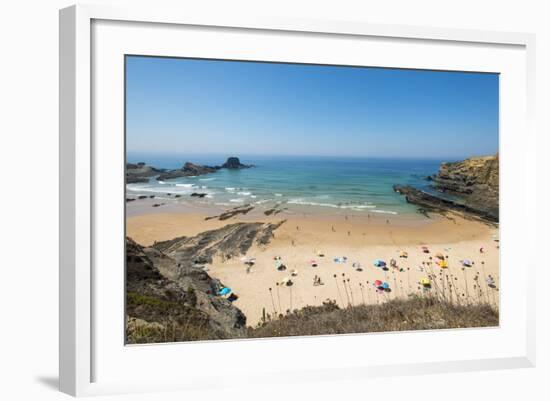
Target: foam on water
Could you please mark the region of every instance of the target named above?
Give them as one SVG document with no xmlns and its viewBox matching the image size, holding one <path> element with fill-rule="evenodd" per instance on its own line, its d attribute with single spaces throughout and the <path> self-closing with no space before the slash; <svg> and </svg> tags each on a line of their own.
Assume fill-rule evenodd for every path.
<svg viewBox="0 0 550 401">
<path fill-rule="evenodd" d="M 249 164 L 255 164 L 255 168 L 236 170 L 221 169 L 211 174 L 195 177 L 184 177 L 157 182 L 156 177 L 151 177 L 147 183 L 127 184 L 127 191 L 133 195 L 146 194 L 155 194 L 159 196 L 168 193 L 183 195 L 186 202 L 198 202 L 202 205 L 207 204 L 222 206 L 253 200 L 255 205 L 284 204 L 329 211 L 346 210 L 394 215 L 399 214 L 417 214 L 416 207 L 407 203 L 405 198 L 393 191 L 393 184 L 410 185 L 423 189 L 428 188 L 429 183 L 423 178 L 438 171 L 440 160 L 407 160 L 297 157 L 247 157 L 241 156 L 241 162 Z M 170 169 L 179 168 L 183 160 L 209 165 L 220 165 L 222 161 L 219 156 L 189 157 L 178 155 L 171 158 L 165 157 L 141 155 L 135 158 L 128 155 L 128 162 L 144 162 L 158 168 Z M 192 198 L 187 196 L 195 191 L 208 194 L 203 198 Z"/>
</svg>

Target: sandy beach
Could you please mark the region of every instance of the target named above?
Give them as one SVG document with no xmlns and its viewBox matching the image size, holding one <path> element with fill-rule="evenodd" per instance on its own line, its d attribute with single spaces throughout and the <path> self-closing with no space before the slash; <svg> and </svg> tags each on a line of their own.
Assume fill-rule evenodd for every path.
<svg viewBox="0 0 550 401">
<path fill-rule="evenodd" d="M 435 215 L 430 218 L 403 219 L 398 216 L 369 216 L 365 214 L 321 215 L 286 212 L 268 217 L 260 213 L 234 217 L 225 221 L 205 220 L 206 214 L 168 209 L 164 212 L 159 209 L 153 213 L 130 215 L 127 220 L 127 235 L 144 246 L 181 236 L 193 236 L 205 231 L 242 221 L 274 222 L 286 220 L 275 232 L 274 237 L 267 246 L 253 246 L 245 256 L 256 260 L 249 270 L 240 257 L 227 260 L 217 259 L 207 267 L 209 275 L 218 279 L 239 297 L 234 303 L 247 316 L 247 325 L 253 326 L 260 322 L 264 314 L 275 315 L 310 305 L 319 305 L 328 300 L 334 300 L 341 306 L 383 302 L 389 299 L 427 292 L 419 284 L 422 279 L 431 278 L 432 292 L 442 290 L 451 301 L 465 303 L 488 302 L 498 307 L 499 260 L 498 227 L 477 220 L 467 219 L 458 214 L 451 214 L 446 217 Z M 377 279 L 389 284 L 391 292 L 378 292 L 373 284 Z M 441 269 L 436 263 L 438 253 L 442 254 L 448 266 Z M 387 262 L 387 271 L 373 265 L 377 259 Z M 277 269 L 276 256 L 287 267 L 283 272 Z M 464 267 L 461 261 L 467 259 L 473 262 L 472 267 Z M 494 277 L 494 285 L 490 287 L 486 284 L 489 276 Z M 320 277 L 322 285 L 314 285 L 314 276 Z M 284 279 L 293 281 L 291 286 L 283 284 Z M 423 252 L 422 246 L 426 246 L 430 253 Z M 392 258 L 397 266 L 389 266 Z M 335 262 L 334 258 L 340 258 L 341 263 Z M 318 266 L 311 266 L 314 260 Z"/>
</svg>

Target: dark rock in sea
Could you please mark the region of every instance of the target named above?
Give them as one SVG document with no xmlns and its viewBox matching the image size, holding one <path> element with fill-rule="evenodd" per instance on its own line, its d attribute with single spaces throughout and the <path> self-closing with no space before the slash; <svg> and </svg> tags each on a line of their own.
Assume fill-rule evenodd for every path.
<svg viewBox="0 0 550 401">
<path fill-rule="evenodd" d="M 126 166 L 126 171 L 125 173 L 126 183 L 145 183 L 149 181 L 149 178 L 154 176 L 162 172 L 162 170 L 149 166 L 142 162 L 137 164 L 127 163 Z"/>
<path fill-rule="evenodd" d="M 135 201 L 135 198 L 126 198 L 126 202 L 130 202 Z"/>
<path fill-rule="evenodd" d="M 163 204 L 156 203 L 151 206 L 153 207 L 159 207 L 163 205 Z"/>
<path fill-rule="evenodd" d="M 179 194 L 177 194 L 173 197 L 178 198 L 182 196 Z"/>
<path fill-rule="evenodd" d="M 186 177 L 197 176 L 212 173 L 218 170 L 220 168 L 216 166 L 213 167 L 211 166 L 200 165 L 188 162 L 187 161 L 181 169 L 171 170 L 165 172 L 159 175 L 156 179 L 160 181 L 177 178 Z"/>
<path fill-rule="evenodd" d="M 127 184 L 140 183 L 145 183 L 149 182 L 149 179 L 145 177 L 137 177 L 126 175 L 126 182 Z"/>
<path fill-rule="evenodd" d="M 141 196 L 138 196 L 138 199 L 142 200 L 140 199 L 145 199 L 148 197 L 144 195 L 139 195 Z"/>
<path fill-rule="evenodd" d="M 419 211 L 426 216 L 428 212 L 444 213 L 451 210 L 468 214 L 493 222 L 498 222 L 498 213 L 495 215 L 491 209 L 477 208 L 465 203 L 433 195 L 421 190 L 408 186 L 394 185 L 393 188 L 395 192 L 405 195 L 407 202 L 415 205 L 420 206 Z"/>
<path fill-rule="evenodd" d="M 155 199 L 155 195 L 150 195 L 149 198 L 153 199 L 154 197 Z"/>
<path fill-rule="evenodd" d="M 229 157 L 225 163 L 221 166 L 221 168 L 232 169 L 241 169 L 253 167 L 252 165 L 246 165 L 241 163 L 238 157 Z"/>
<path fill-rule="evenodd" d="M 273 207 L 264 211 L 264 215 L 269 216 L 273 215 L 274 216 L 284 211 L 285 210 L 287 210 L 287 208 L 285 208 L 281 207 L 281 203 L 277 204 Z"/>
<path fill-rule="evenodd" d="M 204 198 L 207 194 L 208 193 L 198 193 L 194 192 L 189 196 L 194 197 Z"/>
</svg>

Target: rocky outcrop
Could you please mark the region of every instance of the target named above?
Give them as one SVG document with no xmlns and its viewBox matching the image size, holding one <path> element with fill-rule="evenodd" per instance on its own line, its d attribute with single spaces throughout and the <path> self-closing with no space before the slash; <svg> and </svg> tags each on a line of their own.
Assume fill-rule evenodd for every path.
<svg viewBox="0 0 550 401">
<path fill-rule="evenodd" d="M 405 196 L 407 202 L 419 206 L 419 211 L 425 215 L 429 212 L 445 213 L 450 210 L 469 214 L 493 222 L 498 222 L 498 213 L 494 215 L 491 211 L 484 208 L 477 208 L 465 203 L 447 198 L 436 196 L 410 186 L 393 185 L 394 191 Z"/>
<path fill-rule="evenodd" d="M 190 162 L 186 162 L 181 169 L 171 170 L 165 172 L 157 177 L 157 180 L 162 181 L 175 178 L 196 176 L 203 175 L 215 172 L 220 168 L 217 166 L 210 166 L 195 164 Z"/>
<path fill-rule="evenodd" d="M 221 221 L 227 220 L 237 215 L 242 214 L 240 215 L 245 215 L 254 209 L 254 205 L 246 204 L 244 205 L 229 209 L 218 215 L 205 217 L 205 220 L 217 219 Z"/>
<path fill-rule="evenodd" d="M 136 164 L 130 163 L 126 163 L 126 171 L 125 173 L 126 183 L 145 183 L 149 181 L 149 178 L 157 175 L 163 172 L 161 171 L 163 170 L 157 169 L 142 162 Z"/>
<path fill-rule="evenodd" d="M 223 168 L 228 169 L 243 169 L 253 167 L 252 165 L 246 165 L 241 163 L 238 157 L 229 157 L 225 163 L 221 166 L 213 166 L 203 165 L 187 162 L 179 169 L 169 170 L 163 169 L 159 169 L 149 166 L 142 162 L 135 164 L 127 163 L 126 168 L 126 183 L 145 183 L 149 181 L 150 177 L 156 176 L 156 179 L 160 181 L 184 177 L 190 177 L 203 175 L 213 173 Z"/>
<path fill-rule="evenodd" d="M 435 211 L 443 212 L 447 210 L 452 210 L 464 212 L 494 222 L 499 222 L 499 158 L 498 153 L 494 156 L 476 157 L 470 158 L 462 161 L 442 163 L 437 174 L 427 177 L 427 180 L 431 182 L 431 187 L 436 190 L 432 194 L 409 186 L 395 185 L 393 190 L 406 196 L 407 202 L 420 206 L 420 212 Z"/>
<path fill-rule="evenodd" d="M 203 269 L 192 264 L 178 262 L 167 254 L 153 247 L 143 247 L 127 237 L 126 242 L 126 309 L 127 319 L 126 334 L 128 343 L 182 341 L 235 338 L 239 338 L 245 335 L 246 318 L 239 309 L 233 306 L 230 301 L 217 295 L 222 286 L 220 282 L 210 277 Z"/>
<path fill-rule="evenodd" d="M 443 163 L 440 168 L 437 174 L 433 176 L 433 185 L 437 190 L 460 196 L 465 200 L 467 204 L 475 208 L 485 210 L 495 215 L 498 215 L 499 205 L 499 155 L 470 158 L 463 161 L 450 163 Z"/>
<path fill-rule="evenodd" d="M 241 169 L 253 167 L 252 165 L 246 165 L 241 163 L 238 157 L 229 157 L 225 163 L 221 166 L 221 168 L 232 169 Z"/>
<path fill-rule="evenodd" d="M 274 235 L 274 231 L 285 221 L 269 224 L 259 223 L 241 223 L 231 224 L 221 228 L 204 232 L 192 237 L 180 237 L 169 241 L 157 242 L 151 247 L 143 247 L 130 238 L 126 237 L 126 312 L 127 318 L 126 333 L 127 343 L 145 343 L 240 338 L 246 336 L 246 316 L 226 298 L 218 295 L 223 285 L 220 281 L 209 276 L 203 266 L 208 263 L 212 263 L 214 257 L 225 259 L 245 254 L 252 245 L 267 245 Z"/>
<path fill-rule="evenodd" d="M 180 266 L 177 268 L 186 274 L 188 266 L 196 265 L 200 265 L 212 263 L 214 257 L 218 257 L 224 260 L 243 255 L 254 245 L 267 245 L 274 236 L 274 231 L 284 223 L 284 220 L 277 223 L 262 223 L 258 222 L 246 223 L 238 223 L 230 224 L 220 228 L 203 232 L 193 237 L 180 237 L 167 241 L 157 242 L 152 246 L 177 261 Z M 177 276 L 182 276 L 179 272 Z"/>
</svg>

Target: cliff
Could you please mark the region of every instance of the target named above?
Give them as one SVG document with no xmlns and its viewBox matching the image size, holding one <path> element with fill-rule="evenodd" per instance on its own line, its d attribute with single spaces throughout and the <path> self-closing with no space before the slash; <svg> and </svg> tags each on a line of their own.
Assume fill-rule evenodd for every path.
<svg viewBox="0 0 550 401">
<path fill-rule="evenodd" d="M 499 208 L 499 158 L 498 154 L 491 156 L 470 158 L 463 161 L 442 164 L 437 174 L 432 177 L 433 181 L 433 185 L 437 190 L 457 196 L 463 199 L 467 206 L 483 212 L 494 217 L 498 220 Z"/>
<path fill-rule="evenodd" d="M 220 290 L 224 287 L 220 281 L 209 276 L 203 265 L 212 262 L 213 257 L 230 258 L 245 254 L 253 244 L 266 245 L 273 236 L 273 232 L 281 223 L 275 224 L 249 223 L 234 223 L 218 229 L 203 232 L 193 237 L 180 237 L 169 241 L 157 242 L 151 247 L 145 247 L 138 244 L 130 238 L 126 237 L 126 313 L 127 317 L 126 336 L 128 343 L 144 343 L 242 338 L 246 336 L 246 317 L 228 298 L 218 295 Z"/>
<path fill-rule="evenodd" d="M 428 177 L 437 193 L 431 193 L 406 185 L 394 185 L 394 191 L 405 196 L 408 202 L 419 206 L 419 211 L 423 213 L 432 212 L 444 213 L 450 210 L 458 211 L 481 218 L 488 221 L 499 222 L 499 161 L 498 154 L 491 156 L 470 158 L 462 161 L 442 163 L 437 174 Z"/>
</svg>

